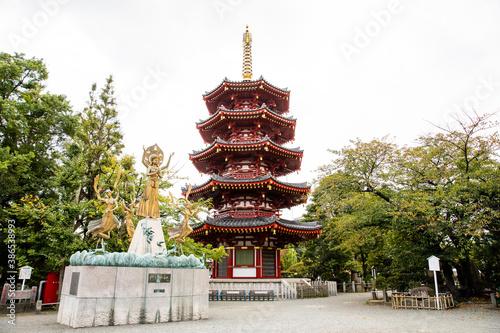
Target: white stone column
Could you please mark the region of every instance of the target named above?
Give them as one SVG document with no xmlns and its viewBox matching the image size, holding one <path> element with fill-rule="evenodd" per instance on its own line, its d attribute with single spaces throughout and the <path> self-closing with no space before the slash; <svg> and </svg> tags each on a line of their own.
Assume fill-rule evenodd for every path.
<svg viewBox="0 0 500 333">
<path fill-rule="evenodd" d="M 132 241 L 129 247 L 128 252 L 134 252 L 138 255 L 143 255 L 147 253 L 155 254 L 157 252 L 162 252 L 165 248 L 165 240 L 162 229 L 160 220 L 150 218 L 146 218 L 139 221 L 136 228 Z"/>
</svg>

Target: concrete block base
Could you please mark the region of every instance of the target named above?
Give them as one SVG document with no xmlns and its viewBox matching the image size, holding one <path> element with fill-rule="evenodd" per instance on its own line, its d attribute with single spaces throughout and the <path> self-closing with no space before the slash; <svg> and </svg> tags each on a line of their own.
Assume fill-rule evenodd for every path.
<svg viewBox="0 0 500 333">
<path fill-rule="evenodd" d="M 74 328 L 83 327 L 157 323 L 176 321 L 207 319 L 209 315 L 208 307 L 209 274 L 207 269 L 183 269 L 161 268 L 126 267 L 84 266 L 68 266 L 65 271 L 57 322 Z"/>
</svg>

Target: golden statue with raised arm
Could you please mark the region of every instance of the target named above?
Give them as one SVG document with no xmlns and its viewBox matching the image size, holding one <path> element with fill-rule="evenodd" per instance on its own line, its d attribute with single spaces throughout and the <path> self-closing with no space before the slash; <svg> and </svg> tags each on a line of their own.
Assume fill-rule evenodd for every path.
<svg viewBox="0 0 500 333">
<path fill-rule="evenodd" d="M 198 214 L 200 207 L 194 209 L 193 203 L 188 200 L 189 195 L 191 190 L 191 185 L 190 185 L 184 199 L 177 199 L 170 193 L 172 204 L 184 214 L 184 218 L 178 227 L 170 227 L 167 231 L 169 236 L 169 240 L 173 240 L 181 243 L 185 242 L 185 237 L 187 237 L 193 230 L 189 225 L 190 218 Z"/>
<path fill-rule="evenodd" d="M 159 185 L 159 181 L 162 177 L 165 170 L 169 166 L 173 153 L 170 155 L 166 166 L 160 167 L 164 159 L 163 151 L 156 144 L 144 150 L 142 161 L 147 168 L 147 175 L 149 179 L 143 192 L 136 214 L 137 216 L 155 218 L 160 218 L 158 197 Z"/>
<path fill-rule="evenodd" d="M 105 210 L 101 219 L 91 221 L 88 225 L 88 229 L 87 233 L 89 233 L 93 236 L 98 236 L 102 241 L 103 249 L 104 251 L 104 239 L 110 239 L 110 231 L 117 227 L 119 223 L 116 217 L 114 216 L 113 211 L 119 207 L 118 202 L 118 191 L 115 198 L 113 194 L 112 190 L 107 190 L 104 198 L 101 197 L 100 193 L 103 188 L 112 186 L 108 185 L 104 185 L 98 188 L 97 189 L 97 185 L 99 180 L 99 175 L 97 175 L 94 180 L 94 188 L 97 197 L 100 201 L 100 203 L 106 205 Z M 115 183 L 112 188 L 115 191 L 120 178 L 122 169 L 119 167 L 117 177 Z"/>
<path fill-rule="evenodd" d="M 129 237 L 128 241 L 131 242 L 134 234 L 135 232 L 135 228 L 132 220 L 135 214 L 136 208 L 136 206 L 135 185 L 133 185 L 133 191 L 131 195 L 130 196 L 131 202 L 129 206 L 128 207 L 126 206 L 124 201 L 123 200 L 121 204 L 122 208 L 122 211 L 126 214 L 124 218 L 126 226 L 126 229 Z"/>
</svg>

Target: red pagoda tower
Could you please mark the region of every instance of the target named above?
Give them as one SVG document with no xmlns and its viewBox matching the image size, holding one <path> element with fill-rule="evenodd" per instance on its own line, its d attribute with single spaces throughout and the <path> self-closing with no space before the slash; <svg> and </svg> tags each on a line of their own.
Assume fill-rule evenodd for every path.
<svg viewBox="0 0 500 333">
<path fill-rule="evenodd" d="M 306 202 L 310 187 L 305 183 L 286 183 L 278 178 L 300 169 L 303 151 L 297 148 L 287 148 L 282 145 L 294 140 L 296 119 L 285 116 L 289 111 L 289 90 L 275 87 L 261 77 L 257 80 L 252 80 L 251 52 L 252 37 L 247 28 L 243 36 L 244 55 L 243 66 L 243 81 L 230 81 L 226 79 L 217 87 L 203 96 L 209 113 L 208 119 L 196 123 L 204 142 L 210 145 L 204 149 L 190 154 L 190 159 L 199 171 L 211 176 L 206 182 L 192 187 L 189 199 L 213 198 L 214 214 L 199 225 L 193 227 L 192 238 L 204 244 L 211 244 L 215 247 L 224 246 L 229 255 L 220 262 L 215 263 L 212 278 L 281 278 L 280 250 L 283 246 L 317 238 L 321 230 L 317 223 L 307 223 L 281 219 L 279 210 L 293 207 Z M 184 195 L 188 188 L 183 188 Z"/>
</svg>

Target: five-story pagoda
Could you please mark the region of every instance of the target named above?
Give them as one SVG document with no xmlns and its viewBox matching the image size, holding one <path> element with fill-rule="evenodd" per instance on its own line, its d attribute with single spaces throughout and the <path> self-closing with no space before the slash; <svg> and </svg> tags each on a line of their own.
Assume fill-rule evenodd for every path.
<svg viewBox="0 0 500 333">
<path fill-rule="evenodd" d="M 289 111 L 289 90 L 275 87 L 262 78 L 252 81 L 251 48 L 252 38 L 247 29 L 243 36 L 244 57 L 243 64 L 243 81 L 230 81 L 226 79 L 217 87 L 203 96 L 210 116 L 196 125 L 205 143 L 209 144 L 205 149 L 191 153 L 190 158 L 199 171 L 210 176 L 209 180 L 202 184 L 193 186 L 188 199 L 212 198 L 215 213 L 203 223 L 194 227 L 191 236 L 197 241 L 215 246 L 224 246 L 229 256 L 214 265 L 213 278 L 281 278 L 280 251 L 283 246 L 317 238 L 321 230 L 317 223 L 304 223 L 280 218 L 280 210 L 305 203 L 310 187 L 305 183 L 287 183 L 278 178 L 300 169 L 303 152 L 297 148 L 286 148 L 282 145 L 294 140 L 296 119 L 285 116 Z"/>
</svg>

